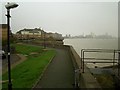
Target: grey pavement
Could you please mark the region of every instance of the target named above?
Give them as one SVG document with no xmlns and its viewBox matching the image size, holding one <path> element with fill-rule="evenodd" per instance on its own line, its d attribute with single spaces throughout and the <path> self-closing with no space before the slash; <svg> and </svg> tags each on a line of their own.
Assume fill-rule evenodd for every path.
<svg viewBox="0 0 120 90">
<path fill-rule="evenodd" d="M 37 84 L 35 88 L 73 88 L 74 80 L 74 70 L 73 66 L 72 61 L 69 54 L 67 50 L 61 49 L 55 49 L 57 53 L 53 60 L 49 65 L 41 79 Z"/>
<path fill-rule="evenodd" d="M 21 60 L 19 56 L 15 54 L 11 54 L 10 61 L 11 61 L 11 65 Z M 8 61 L 7 56 L 5 60 L 4 58 L 2 61 L 2 70 L 4 73 L 4 70 L 6 70 L 8 65 Z"/>
</svg>

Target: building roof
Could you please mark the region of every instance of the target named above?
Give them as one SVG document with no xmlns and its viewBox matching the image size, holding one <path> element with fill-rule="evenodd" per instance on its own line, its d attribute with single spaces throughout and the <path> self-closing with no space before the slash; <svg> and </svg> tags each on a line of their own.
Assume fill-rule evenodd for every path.
<svg viewBox="0 0 120 90">
<path fill-rule="evenodd" d="M 21 33 L 23 31 L 28 31 L 30 33 L 39 33 L 39 31 L 44 31 L 39 28 L 29 29 L 24 28 L 26 29 L 24 29 L 19 31 L 16 33 Z"/>
</svg>

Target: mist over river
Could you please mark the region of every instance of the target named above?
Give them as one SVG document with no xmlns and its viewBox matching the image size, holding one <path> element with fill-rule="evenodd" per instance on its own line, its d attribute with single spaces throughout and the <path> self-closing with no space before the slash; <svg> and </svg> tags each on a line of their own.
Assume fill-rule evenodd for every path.
<svg viewBox="0 0 120 90">
<path fill-rule="evenodd" d="M 82 49 L 118 49 L 118 39 L 85 39 L 75 38 L 77 39 L 70 38 L 72 39 L 68 38 L 70 39 L 64 39 L 64 45 L 69 45 L 73 46 L 73 47 L 80 56 L 81 50 Z M 108 60 L 108 58 L 112 59 L 113 57 L 113 53 L 92 53 L 90 54 L 86 54 L 85 58 L 86 57 L 92 57 L 99 58 L 97 57 L 102 58 L 107 58 Z M 98 65 L 100 67 L 112 65 L 111 63 L 101 63 L 103 64 L 99 63 L 94 65 Z M 94 67 L 93 63 L 92 65 L 87 63 L 88 66 L 93 67 Z M 116 57 L 117 59 L 117 54 Z"/>
</svg>

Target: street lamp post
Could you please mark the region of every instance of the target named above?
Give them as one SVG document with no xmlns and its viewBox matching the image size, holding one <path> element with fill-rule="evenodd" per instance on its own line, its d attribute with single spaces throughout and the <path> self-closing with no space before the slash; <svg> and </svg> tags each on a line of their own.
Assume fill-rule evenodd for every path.
<svg viewBox="0 0 120 90">
<path fill-rule="evenodd" d="M 46 34 L 44 30 L 44 50 L 45 48 L 46 50 L 46 45 L 45 41 L 46 35 L 45 34 Z"/>
<path fill-rule="evenodd" d="M 18 6 L 18 4 L 14 3 L 7 3 L 7 5 L 5 5 L 5 6 L 7 10 L 7 16 L 6 14 L 7 18 L 7 29 L 8 27 L 7 34 L 7 48 L 8 62 L 8 90 L 12 90 L 12 86 L 11 77 L 11 70 L 10 57 L 10 16 L 11 18 L 10 13 L 10 9 L 14 8 Z"/>
<path fill-rule="evenodd" d="M 46 47 L 45 39 L 46 37 L 46 32 L 42 29 L 44 28 L 41 28 L 42 32 L 42 37 L 44 41 L 43 43 L 44 45 L 44 50 Z"/>
</svg>

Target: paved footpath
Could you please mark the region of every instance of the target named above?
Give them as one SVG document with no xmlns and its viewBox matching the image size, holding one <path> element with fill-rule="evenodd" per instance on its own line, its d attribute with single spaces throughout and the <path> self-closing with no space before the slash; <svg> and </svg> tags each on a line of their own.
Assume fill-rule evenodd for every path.
<svg viewBox="0 0 120 90">
<path fill-rule="evenodd" d="M 43 76 L 36 86 L 35 88 L 73 88 L 74 80 L 74 70 L 73 66 L 72 61 L 69 54 L 67 50 L 61 49 L 55 49 L 57 53 L 53 60 L 49 65 Z"/>
</svg>

